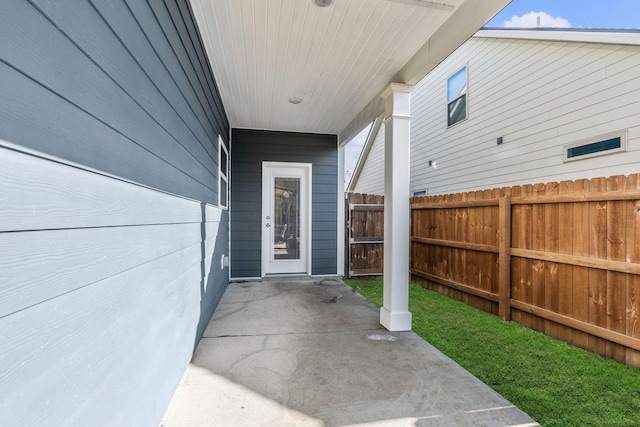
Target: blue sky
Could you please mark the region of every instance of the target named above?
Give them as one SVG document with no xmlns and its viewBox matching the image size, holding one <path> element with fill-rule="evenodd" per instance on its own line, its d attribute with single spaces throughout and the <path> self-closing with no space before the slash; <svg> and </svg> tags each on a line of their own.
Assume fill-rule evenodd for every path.
<svg viewBox="0 0 640 427">
<path fill-rule="evenodd" d="M 536 27 L 537 16 L 541 16 L 541 27 L 601 28 L 616 29 L 640 29 L 640 0 L 635 0 L 514 0 L 485 26 L 488 27 L 506 27 L 511 26 Z"/>
</svg>

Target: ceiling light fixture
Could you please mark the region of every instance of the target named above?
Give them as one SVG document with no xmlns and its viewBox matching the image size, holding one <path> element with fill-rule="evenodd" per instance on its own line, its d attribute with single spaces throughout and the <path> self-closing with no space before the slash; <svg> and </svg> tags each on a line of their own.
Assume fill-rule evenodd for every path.
<svg viewBox="0 0 640 427">
<path fill-rule="evenodd" d="M 319 7 L 325 7 L 330 6 L 333 2 L 333 0 L 312 0 L 312 3 Z"/>
<path fill-rule="evenodd" d="M 288 102 L 294 105 L 297 105 L 301 103 L 302 101 L 302 99 L 298 97 L 292 97 L 288 99 Z"/>
</svg>

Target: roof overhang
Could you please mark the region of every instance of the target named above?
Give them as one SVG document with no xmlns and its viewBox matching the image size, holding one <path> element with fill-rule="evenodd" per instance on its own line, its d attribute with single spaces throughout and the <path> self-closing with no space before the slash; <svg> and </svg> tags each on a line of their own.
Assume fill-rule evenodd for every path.
<svg viewBox="0 0 640 427">
<path fill-rule="evenodd" d="M 390 83 L 415 84 L 502 9 L 511 0 L 335 0 L 330 7 L 317 7 L 309 0 L 190 0 L 216 82 L 232 127 L 337 134 L 343 144 L 383 112 L 384 106 L 380 95 Z M 299 104 L 289 103 L 291 98 L 300 98 Z"/>
<path fill-rule="evenodd" d="M 640 30 L 616 30 L 594 29 L 555 29 L 549 28 L 527 29 L 510 29 L 484 29 L 477 32 L 473 37 L 482 38 L 494 38 L 549 41 L 613 44 L 628 45 L 640 45 Z"/>
</svg>

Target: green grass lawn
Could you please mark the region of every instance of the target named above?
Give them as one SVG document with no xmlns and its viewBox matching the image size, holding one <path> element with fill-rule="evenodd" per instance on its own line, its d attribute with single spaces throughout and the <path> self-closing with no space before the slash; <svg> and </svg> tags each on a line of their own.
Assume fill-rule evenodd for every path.
<svg viewBox="0 0 640 427">
<path fill-rule="evenodd" d="M 539 422 L 543 426 L 640 426 L 640 369 L 631 368 L 551 338 L 513 322 L 505 322 L 494 316 L 411 283 L 410 288 L 410 308 L 413 318 L 413 331 L 430 343 Z M 344 281 L 376 305 L 382 306 L 382 280 L 351 279 Z"/>
</svg>

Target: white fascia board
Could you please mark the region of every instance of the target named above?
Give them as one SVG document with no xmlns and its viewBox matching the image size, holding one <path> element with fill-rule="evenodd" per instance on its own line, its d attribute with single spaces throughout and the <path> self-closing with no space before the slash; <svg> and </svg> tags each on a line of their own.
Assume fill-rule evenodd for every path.
<svg viewBox="0 0 640 427">
<path fill-rule="evenodd" d="M 353 192 L 356 185 L 359 179 L 374 142 L 380 130 L 381 126 L 383 122 L 383 115 L 381 115 L 376 118 L 367 138 L 366 142 L 356 164 L 356 167 L 352 175 L 349 183 L 347 188 L 347 192 Z"/>
<path fill-rule="evenodd" d="M 527 40 L 554 41 L 610 44 L 633 45 L 640 45 L 640 31 L 626 31 L 622 30 L 618 31 L 602 30 L 568 30 L 546 29 L 481 29 L 472 37 L 479 38 L 518 39 Z"/>
<path fill-rule="evenodd" d="M 512 0 L 466 0 L 458 6 L 444 23 L 414 55 L 396 75 L 392 81 L 410 85 L 414 85 L 418 82 L 472 36 Z"/>
<path fill-rule="evenodd" d="M 381 95 L 383 91 L 376 95 L 358 115 L 339 133 L 338 137 L 339 145 L 344 146 L 376 118 L 384 113 L 384 101 Z"/>
</svg>

